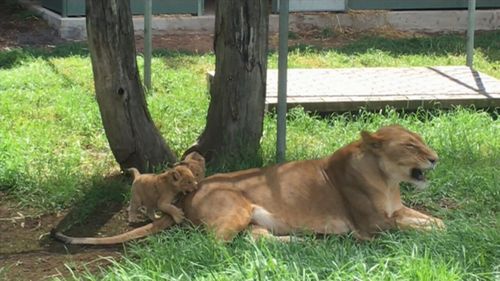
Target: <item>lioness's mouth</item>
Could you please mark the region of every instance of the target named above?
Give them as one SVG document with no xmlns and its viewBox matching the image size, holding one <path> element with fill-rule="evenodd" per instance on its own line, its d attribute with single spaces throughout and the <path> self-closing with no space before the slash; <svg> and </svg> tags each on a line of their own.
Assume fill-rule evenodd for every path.
<svg viewBox="0 0 500 281">
<path fill-rule="evenodd" d="M 426 179 L 423 170 L 418 168 L 413 168 L 411 171 L 411 177 L 416 180 L 421 181 L 425 181 Z"/>
</svg>

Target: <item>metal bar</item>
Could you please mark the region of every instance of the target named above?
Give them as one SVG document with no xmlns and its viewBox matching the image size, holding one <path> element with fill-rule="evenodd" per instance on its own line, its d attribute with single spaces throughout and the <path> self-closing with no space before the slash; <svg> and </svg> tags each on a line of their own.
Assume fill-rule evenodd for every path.
<svg viewBox="0 0 500 281">
<path fill-rule="evenodd" d="M 197 16 L 201 16 L 203 15 L 204 5 L 204 0 L 198 0 L 197 11 Z"/>
<path fill-rule="evenodd" d="M 147 92 L 151 92 L 151 68 L 152 46 L 152 32 L 151 28 L 152 16 L 152 0 L 145 0 L 144 19 L 144 84 Z"/>
<path fill-rule="evenodd" d="M 68 5 L 67 1 L 62 1 L 62 7 L 61 16 L 63 17 L 67 17 L 68 15 Z"/>
<path fill-rule="evenodd" d="M 474 42 L 474 36 L 476 25 L 476 14 L 475 16 L 476 8 L 476 0 L 469 0 L 468 3 L 468 18 L 467 39 L 467 48 L 466 50 L 467 54 L 466 61 L 466 65 L 471 68 L 473 68 L 473 64 Z"/>
<path fill-rule="evenodd" d="M 277 149 L 276 159 L 278 163 L 286 161 L 286 124 L 287 102 L 287 66 L 288 44 L 289 4 L 289 0 L 279 0 L 279 41 L 278 74 L 278 93 L 277 116 Z"/>
</svg>

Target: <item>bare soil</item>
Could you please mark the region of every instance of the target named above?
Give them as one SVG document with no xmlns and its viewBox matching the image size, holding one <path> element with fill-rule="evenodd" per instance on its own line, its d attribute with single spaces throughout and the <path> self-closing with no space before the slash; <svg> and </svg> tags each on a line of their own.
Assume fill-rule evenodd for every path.
<svg viewBox="0 0 500 281">
<path fill-rule="evenodd" d="M 0 234 L 0 280 L 42 280 L 46 278 L 68 276 L 72 274 L 86 271 L 97 272 L 100 267 L 110 264 L 110 258 L 116 259 L 120 257 L 123 249 L 122 245 L 103 247 L 79 246 L 69 246 L 54 240 L 50 236 L 50 231 L 55 228 L 63 228 L 73 216 L 73 210 L 66 210 L 62 212 L 40 214 L 35 210 L 27 208 L 19 209 L 16 203 L 7 199 L 0 192 Z M 66 233 L 77 236 L 107 236 L 123 232 L 130 229 L 126 221 L 126 214 L 125 207 L 118 203 L 112 202 L 99 207 L 83 222 L 70 228 Z"/>
<path fill-rule="evenodd" d="M 10 48 L 31 46 L 38 47 L 48 46 L 60 43 L 64 41 L 57 36 L 57 32 L 49 27 L 45 21 L 26 10 L 23 7 L 12 0 L 2 0 L 0 3 L 0 51 Z"/>
<path fill-rule="evenodd" d="M 46 22 L 32 13 L 26 10 L 23 6 L 16 4 L 15 0 L 5 0 L 0 2 L 0 51 L 20 47 L 31 47 L 50 48 L 57 44 L 63 43 L 66 41 L 60 38 L 55 30 L 48 26 Z M 301 45 L 308 45 L 320 48 L 333 48 L 342 46 L 357 39 L 370 33 L 374 33 L 392 38 L 400 38 L 418 36 L 419 34 L 408 32 L 401 32 L 390 29 L 380 29 L 368 32 L 352 32 L 348 27 L 341 30 L 319 29 L 312 29 L 308 27 L 303 27 L 300 32 L 292 33 L 288 41 L 290 47 Z M 158 49 L 166 49 L 178 51 L 185 51 L 197 53 L 213 52 L 213 34 L 205 32 L 195 33 L 175 33 L 169 34 L 156 31 L 153 35 L 153 48 Z M 278 34 L 270 34 L 269 39 L 269 49 L 277 49 L 278 45 Z M 142 52 L 144 42 L 142 34 L 136 34 L 136 47 L 138 52 Z"/>
</svg>

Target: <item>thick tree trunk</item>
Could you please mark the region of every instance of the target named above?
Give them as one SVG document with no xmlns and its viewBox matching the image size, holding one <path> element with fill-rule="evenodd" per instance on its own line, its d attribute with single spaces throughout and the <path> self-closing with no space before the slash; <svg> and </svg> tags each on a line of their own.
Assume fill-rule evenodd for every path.
<svg viewBox="0 0 500 281">
<path fill-rule="evenodd" d="M 154 166 L 176 161 L 176 157 L 168 147 L 153 122 L 148 110 L 139 76 L 137 67 L 134 34 L 129 0 L 86 0 L 86 26 L 94 76 L 96 97 L 100 109 L 103 125 L 112 151 L 121 168 L 135 167 L 142 171 L 150 171 Z"/>
<path fill-rule="evenodd" d="M 198 150 L 213 160 L 226 160 L 257 155 L 262 134 L 266 87 L 267 56 L 268 50 L 268 0 L 262 0 L 251 1 L 245 0 L 216 0 L 216 13 L 214 47 L 216 56 L 216 65 L 215 74 L 210 91 L 211 97 L 206 126 L 196 145 L 189 150 Z"/>
</svg>

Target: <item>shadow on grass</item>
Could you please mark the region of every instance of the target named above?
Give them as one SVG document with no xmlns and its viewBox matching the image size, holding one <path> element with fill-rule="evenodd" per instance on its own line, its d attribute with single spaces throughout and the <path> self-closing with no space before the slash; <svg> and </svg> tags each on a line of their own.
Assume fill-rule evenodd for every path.
<svg viewBox="0 0 500 281">
<path fill-rule="evenodd" d="M 365 36 L 335 50 L 346 55 L 352 55 L 365 53 L 371 50 L 380 50 L 395 56 L 402 55 L 439 55 L 441 56 L 449 54 L 460 55 L 465 55 L 466 51 L 465 44 L 466 40 L 464 34 L 455 34 L 432 35 L 421 37 L 392 39 L 379 35 L 371 35 Z M 57 45 L 53 48 L 18 48 L 7 51 L 0 52 L 0 69 L 9 69 L 30 58 L 43 58 L 77 56 L 89 56 L 89 51 L 86 42 L 80 42 L 78 43 L 65 43 Z M 496 62 L 500 61 L 500 31 L 483 31 L 476 34 L 475 47 L 481 49 L 489 62 Z M 174 58 L 174 62 L 177 61 L 179 66 L 191 62 L 185 57 L 198 54 L 186 51 L 174 51 L 157 49 L 153 52 L 153 56 L 169 58 Z M 318 48 L 305 44 L 290 48 L 291 51 L 296 50 L 306 50 L 309 52 L 318 52 L 331 49 L 329 48 Z"/>
<path fill-rule="evenodd" d="M 38 48 L 30 47 L 20 48 L 16 48 L 6 51 L 0 51 L 0 69 L 8 69 L 16 66 L 26 60 L 38 58 L 47 59 L 55 57 L 83 56 L 89 56 L 89 51 L 86 43 L 82 42 L 75 42 L 71 43 L 65 43 L 56 45 L 52 48 Z"/>
<path fill-rule="evenodd" d="M 364 107 L 360 107 L 359 109 L 350 111 L 337 111 L 333 112 L 329 111 L 314 111 L 306 110 L 302 107 L 296 107 L 289 110 L 287 117 L 288 122 L 292 122 L 297 119 L 301 118 L 301 114 L 306 114 L 311 117 L 325 121 L 334 120 L 341 118 L 348 122 L 361 122 L 367 124 L 371 123 L 373 119 L 382 116 L 386 118 L 403 119 L 412 118 L 421 122 L 430 122 L 434 119 L 443 117 L 441 116 L 450 112 L 460 111 L 479 112 L 487 113 L 493 120 L 498 120 L 500 117 L 500 108 L 496 107 L 492 107 L 478 108 L 474 105 L 460 105 L 452 106 L 449 108 L 442 108 L 439 103 L 435 103 L 426 108 L 422 107 L 415 109 L 396 108 L 392 106 L 386 106 L 380 109 L 371 109 Z M 273 118 L 276 118 L 276 111 L 274 108 L 267 113 Z"/>
<path fill-rule="evenodd" d="M 262 167 L 263 163 L 262 153 L 258 153 L 246 154 L 242 154 L 231 156 L 223 155 L 225 156 L 220 156 L 208 162 L 207 163 L 207 169 L 206 173 L 208 177 L 209 176 L 218 173 L 224 173 L 249 169 L 254 168 Z"/>
<path fill-rule="evenodd" d="M 80 237 L 95 237 L 101 235 L 110 235 L 127 231 L 129 227 L 126 218 L 126 199 L 130 189 L 129 179 L 120 174 L 115 174 L 103 180 L 98 180 L 86 191 L 84 196 L 80 199 L 58 224 L 55 229 L 68 235 Z M 53 252 L 65 252 L 75 253 L 80 251 L 86 247 L 75 245 L 66 245 L 47 236 L 39 242 Z M 114 245 L 113 248 L 122 247 Z"/>
<path fill-rule="evenodd" d="M 32 47 L 16 48 L 6 51 L 0 51 L 0 69 L 9 69 L 18 65 L 26 60 L 40 58 L 44 59 L 57 58 L 61 58 L 73 56 L 87 57 L 91 55 L 86 42 L 69 42 L 55 45 L 53 48 L 40 48 Z M 178 66 L 185 66 L 186 62 L 191 62 L 194 64 L 197 60 L 189 60 L 188 56 L 194 56 L 199 55 L 198 53 L 186 51 L 174 51 L 162 49 L 152 51 L 154 57 L 165 57 L 177 59 L 173 61 L 179 61 Z M 142 56 L 141 52 L 136 55 Z"/>
<path fill-rule="evenodd" d="M 343 54 L 349 55 L 353 55 L 365 53 L 370 50 L 379 50 L 390 54 L 394 56 L 405 55 L 435 55 L 442 56 L 450 54 L 457 55 L 465 55 L 466 51 L 466 39 L 464 34 L 453 33 L 455 34 L 430 35 L 422 37 L 404 38 L 399 38 L 393 39 L 378 35 L 365 36 L 335 50 Z M 500 31 L 486 31 L 482 32 L 477 32 L 475 39 L 475 48 L 481 48 L 489 62 L 496 62 L 500 61 Z M 329 48 L 317 48 L 313 46 L 305 45 L 300 45 L 290 48 L 291 51 L 296 50 L 314 52 L 318 52 L 331 49 Z"/>
</svg>

